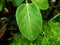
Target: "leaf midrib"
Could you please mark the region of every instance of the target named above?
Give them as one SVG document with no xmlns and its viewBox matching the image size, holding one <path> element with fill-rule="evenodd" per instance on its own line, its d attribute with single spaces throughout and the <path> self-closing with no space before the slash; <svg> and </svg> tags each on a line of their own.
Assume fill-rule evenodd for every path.
<svg viewBox="0 0 60 45">
<path fill-rule="evenodd" d="M 29 10 L 29 6 L 27 2 L 26 6 L 27 4 L 27 10 L 28 22 L 30 30 L 31 34 L 32 33 L 31 24 L 30 19 Z"/>
</svg>

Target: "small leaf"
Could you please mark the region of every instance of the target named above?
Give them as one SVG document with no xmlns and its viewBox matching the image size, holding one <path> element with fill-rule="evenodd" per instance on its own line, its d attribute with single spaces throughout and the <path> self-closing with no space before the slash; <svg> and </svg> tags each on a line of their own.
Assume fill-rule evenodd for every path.
<svg viewBox="0 0 60 45">
<path fill-rule="evenodd" d="M 0 0 L 0 11 L 2 11 L 3 7 L 3 6 L 5 2 L 4 0 Z"/>
<path fill-rule="evenodd" d="M 2 11 L 3 6 L 4 5 L 0 4 L 0 11 Z"/>
<path fill-rule="evenodd" d="M 24 0 L 12 0 L 13 5 L 15 6 L 19 6 Z"/>
<path fill-rule="evenodd" d="M 9 12 L 9 11 L 5 6 L 4 10 L 7 12 Z"/>
<path fill-rule="evenodd" d="M 48 0 L 32 0 L 32 3 L 36 5 L 38 8 L 39 6 L 39 9 L 45 10 L 49 8 Z"/>
<path fill-rule="evenodd" d="M 55 2 L 57 0 L 52 0 L 52 2 Z"/>
<path fill-rule="evenodd" d="M 42 28 L 42 17 L 40 12 L 38 8 L 33 4 L 32 3 L 30 4 L 26 3 L 28 4 L 23 4 L 18 7 L 16 13 L 16 19 L 19 29 L 24 37 L 29 40 L 32 41 L 36 39 L 39 35 Z"/>
</svg>

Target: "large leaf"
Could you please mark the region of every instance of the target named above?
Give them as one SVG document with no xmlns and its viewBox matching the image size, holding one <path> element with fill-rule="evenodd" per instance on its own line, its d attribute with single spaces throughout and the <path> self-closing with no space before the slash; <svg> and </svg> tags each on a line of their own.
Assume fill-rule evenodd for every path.
<svg viewBox="0 0 60 45">
<path fill-rule="evenodd" d="M 34 4 L 39 7 L 39 9 L 45 10 L 49 8 L 48 0 L 32 0 L 33 4 Z"/>
<path fill-rule="evenodd" d="M 24 0 L 12 0 L 13 5 L 15 6 L 19 6 Z"/>
<path fill-rule="evenodd" d="M 35 40 L 39 35 L 42 28 L 42 17 L 40 12 L 38 8 L 33 4 L 32 3 L 30 4 L 26 3 L 28 4 L 23 4 L 18 7 L 16 13 L 16 20 L 19 28 L 21 32 L 25 38 L 31 41 Z"/>
</svg>

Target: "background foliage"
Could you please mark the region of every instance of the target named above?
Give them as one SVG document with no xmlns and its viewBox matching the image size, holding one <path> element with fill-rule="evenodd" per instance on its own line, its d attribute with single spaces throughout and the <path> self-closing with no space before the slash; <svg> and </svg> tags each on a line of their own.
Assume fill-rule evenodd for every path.
<svg viewBox="0 0 60 45">
<path fill-rule="evenodd" d="M 0 0 L 0 45 L 60 45 L 60 0 L 35 0 L 37 1 L 33 0 L 27 0 L 27 3 L 26 0 Z M 30 25 L 26 22 L 29 22 L 29 18 L 33 20 L 30 22 Z M 33 36 L 32 34 L 31 32 L 29 32 L 31 30 L 30 28 L 32 28 Z M 26 31 L 28 27 L 29 30 L 29 31 L 27 31 Z M 27 24 L 27 26 L 26 28 L 26 25 L 22 25 L 25 24 Z M 30 33 L 31 35 L 31 36 L 29 39 Z M 31 27 L 31 26 L 32 24 L 34 26 Z M 33 37 L 34 34 L 35 35 L 34 38 Z M 25 36 L 24 31 L 26 34 Z M 19 14 L 20 16 L 21 17 L 18 16 Z M 35 30 L 39 29 L 38 30 L 38 31 Z M 23 28 L 18 28 L 21 27 Z M 29 17 L 28 15 L 29 13 Z M 40 14 L 40 18 L 39 16 Z M 24 18 L 25 17 L 27 18 Z M 23 24 L 22 23 L 23 21 Z M 37 24 L 39 25 L 36 25 Z"/>
</svg>

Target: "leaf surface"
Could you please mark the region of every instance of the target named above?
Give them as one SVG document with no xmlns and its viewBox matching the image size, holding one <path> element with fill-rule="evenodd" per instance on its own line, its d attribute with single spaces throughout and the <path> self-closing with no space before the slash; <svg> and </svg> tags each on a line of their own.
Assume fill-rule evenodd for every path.
<svg viewBox="0 0 60 45">
<path fill-rule="evenodd" d="M 33 4 L 32 3 L 30 4 L 26 3 L 28 4 L 23 4 L 18 7 L 16 13 L 16 19 L 19 29 L 24 37 L 29 40 L 32 41 L 36 39 L 39 35 L 42 28 L 42 17 L 40 12 L 38 8 Z"/>
<path fill-rule="evenodd" d="M 45 10 L 49 8 L 48 0 L 32 0 L 32 3 L 36 5 L 38 8 L 39 6 L 39 9 Z"/>
<path fill-rule="evenodd" d="M 0 4 L 0 11 L 2 11 L 3 6 L 4 5 Z"/>
<path fill-rule="evenodd" d="M 12 0 L 13 5 L 15 6 L 19 6 L 24 0 Z"/>
</svg>

